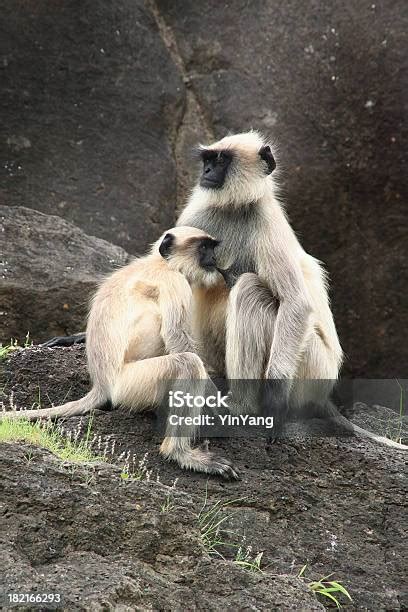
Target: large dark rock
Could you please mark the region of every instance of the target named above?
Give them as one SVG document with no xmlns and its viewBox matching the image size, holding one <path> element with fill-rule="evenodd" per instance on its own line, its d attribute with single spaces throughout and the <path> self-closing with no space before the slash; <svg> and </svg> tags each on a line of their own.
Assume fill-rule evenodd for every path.
<svg viewBox="0 0 408 612">
<path fill-rule="evenodd" d="M 203 3 L 187 0 L 182 5 L 168 0 L 157 0 L 162 17 L 175 38 L 183 66 L 203 117 L 209 118 L 215 137 L 224 136 L 226 132 L 257 128 L 277 139 L 284 197 L 290 217 L 306 249 L 326 263 L 332 279 L 333 306 L 346 356 L 345 372 L 358 376 L 385 377 L 404 376 L 408 359 L 408 344 L 401 339 L 401 332 L 408 327 L 408 309 L 405 297 L 408 280 L 408 259 L 406 253 L 408 211 L 407 150 L 407 56 L 408 6 L 404 0 L 389 2 L 310 2 L 301 7 L 296 0 L 284 2 L 237 1 L 227 4 L 214 0 Z"/>
<path fill-rule="evenodd" d="M 117 267 L 127 263 L 129 256 L 124 250 L 101 239 L 86 235 L 83 231 L 59 217 L 48 215 L 23 207 L 10 207 L 0 206 L 0 234 L 2 241 L 0 268 L 0 340 L 6 343 L 12 338 L 23 341 L 28 331 L 32 341 L 43 341 L 53 336 L 74 333 L 84 329 L 89 300 L 99 280 Z"/>
<path fill-rule="evenodd" d="M 278 140 L 282 187 L 290 217 L 306 249 L 326 263 L 332 279 L 333 306 L 346 358 L 344 373 L 355 376 L 388 377 L 404 375 L 408 358 L 408 347 L 400 332 L 408 327 L 408 311 L 405 296 L 408 279 L 408 265 L 405 251 L 408 189 L 406 176 L 407 108 L 407 58 L 408 6 L 405 0 L 369 2 L 309 2 L 305 9 L 296 0 L 266 2 L 238 0 L 232 3 L 158 0 L 127 2 L 88 1 L 44 2 L 3 1 L 0 40 L 2 134 L 0 142 L 1 201 L 8 205 L 22 204 L 75 221 L 83 230 L 125 247 L 130 252 L 141 252 L 161 231 L 174 224 L 176 199 L 179 208 L 197 175 L 189 153 L 191 144 L 220 137 L 229 130 L 238 131 L 257 127 Z"/>
<path fill-rule="evenodd" d="M 154 18 L 143 1 L 71 0 L 64 2 L 11 1 L 2 2 L 2 17 L 0 26 L 1 114 L 3 118 L 0 137 L 1 179 L 0 203 L 33 207 L 49 214 L 58 214 L 77 224 L 88 233 L 121 245 L 131 252 L 141 252 L 165 229 L 172 226 L 176 201 L 176 171 L 172 152 L 175 129 L 180 120 L 184 101 L 184 85 L 159 34 Z"/>
<path fill-rule="evenodd" d="M 125 456 L 135 457 L 135 467 L 147 452 L 147 467 L 151 472 L 150 483 L 120 483 L 118 471 L 100 464 L 96 468 L 64 466 L 42 452 L 11 446 L 0 446 L 1 477 L 0 493 L 3 534 L 1 541 L 3 592 L 40 589 L 43 593 L 59 588 L 71 610 L 75 606 L 127 604 L 131 609 L 198 610 L 252 609 L 261 610 L 311 609 L 315 605 L 295 576 L 307 562 L 307 576 L 317 579 L 334 571 L 334 577 L 342 581 L 353 596 L 353 609 L 388 610 L 406 609 L 408 602 L 405 586 L 408 571 L 406 522 L 408 483 L 405 453 L 355 439 L 316 438 L 307 440 L 291 439 L 268 446 L 263 439 L 213 439 L 211 447 L 232 459 L 241 471 L 242 481 L 230 483 L 180 470 L 176 465 L 167 463 L 157 455 L 160 442 L 152 417 L 116 411 L 96 414 L 91 425 L 95 451 L 123 465 Z M 65 349 L 30 348 L 16 352 L 2 365 L 6 407 L 11 395 L 17 408 L 28 408 L 42 397 L 42 406 L 78 398 L 89 389 L 82 346 Z M 206 510 L 219 501 L 228 503 L 219 518 L 228 516 L 219 539 L 236 544 L 245 536 L 245 546 L 251 546 L 254 554 L 262 550 L 264 575 L 246 573 L 230 563 L 207 559 L 200 545 L 197 517 L 207 495 Z M 170 512 L 160 512 L 169 492 L 154 483 L 158 479 L 167 486 L 178 480 Z M 65 430 L 88 432 L 88 419 L 72 418 L 61 423 Z M 220 550 L 228 560 L 234 557 L 237 549 L 225 546 Z"/>
</svg>

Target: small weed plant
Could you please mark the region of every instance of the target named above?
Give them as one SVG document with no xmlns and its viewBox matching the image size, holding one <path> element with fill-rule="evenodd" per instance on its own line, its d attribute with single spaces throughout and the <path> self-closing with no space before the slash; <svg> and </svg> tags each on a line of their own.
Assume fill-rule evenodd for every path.
<svg viewBox="0 0 408 612">
<path fill-rule="evenodd" d="M 308 587 L 312 592 L 326 600 L 330 600 L 331 603 L 334 603 L 337 608 L 340 609 L 341 605 L 338 598 L 341 595 L 345 596 L 349 601 L 353 601 L 348 591 L 339 581 L 329 580 L 333 574 L 330 574 L 318 580 L 310 581 L 305 577 L 305 572 L 308 565 L 304 565 L 297 576 L 303 578 L 306 582 Z"/>
</svg>

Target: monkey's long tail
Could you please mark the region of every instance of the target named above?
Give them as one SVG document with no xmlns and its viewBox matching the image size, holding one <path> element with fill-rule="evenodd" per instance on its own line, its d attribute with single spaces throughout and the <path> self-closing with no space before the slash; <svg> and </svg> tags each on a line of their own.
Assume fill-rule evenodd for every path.
<svg viewBox="0 0 408 612">
<path fill-rule="evenodd" d="M 376 434 L 356 425 L 344 416 L 340 414 L 336 406 L 330 401 L 328 404 L 329 412 L 330 416 L 334 419 L 337 424 L 341 426 L 347 431 L 354 434 L 359 437 L 369 439 L 392 448 L 405 451 L 408 450 L 408 446 L 397 442 L 388 438 Z"/>
<path fill-rule="evenodd" d="M 362 438 L 367 438 L 372 440 L 376 442 L 387 446 L 396 449 L 405 451 L 408 450 L 408 446 L 397 442 L 388 438 L 376 434 L 358 426 L 351 422 L 343 416 L 339 414 L 339 417 L 336 417 L 336 421 L 341 425 L 343 425 L 352 432 L 353 432 L 358 436 Z"/>
<path fill-rule="evenodd" d="M 26 419 L 30 421 L 36 420 L 42 418 L 52 419 L 75 416 L 84 415 L 101 405 L 108 399 L 102 394 L 100 390 L 93 388 L 82 398 L 78 400 L 69 402 L 59 406 L 45 409 L 9 411 L 0 412 L 0 420 L 5 419 Z"/>
</svg>

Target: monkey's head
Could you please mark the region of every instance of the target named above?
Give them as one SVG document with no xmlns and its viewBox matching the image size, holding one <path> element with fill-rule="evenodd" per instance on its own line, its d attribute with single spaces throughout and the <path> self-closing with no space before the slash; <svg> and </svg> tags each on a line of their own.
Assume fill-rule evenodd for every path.
<svg viewBox="0 0 408 612">
<path fill-rule="evenodd" d="M 153 249 L 157 249 L 161 257 L 165 259 L 170 269 L 177 271 L 184 275 L 190 284 L 197 284 L 209 286 L 215 284 L 220 281 L 221 276 L 217 269 L 216 263 L 215 247 L 219 244 L 218 240 L 198 229 L 186 226 L 180 226 L 169 230 L 164 234 L 154 246 Z"/>
<path fill-rule="evenodd" d="M 276 169 L 276 163 L 271 147 L 257 131 L 249 132 L 228 136 L 209 146 L 200 145 L 198 153 L 202 163 L 202 172 L 195 193 L 204 197 L 216 206 L 249 204 L 258 200 L 264 195 L 266 188 L 271 186 L 272 182 L 271 174 Z"/>
</svg>

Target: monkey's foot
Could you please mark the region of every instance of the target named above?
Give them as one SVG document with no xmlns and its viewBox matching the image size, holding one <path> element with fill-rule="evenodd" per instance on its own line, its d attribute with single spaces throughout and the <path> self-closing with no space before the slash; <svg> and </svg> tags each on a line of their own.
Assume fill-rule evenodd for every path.
<svg viewBox="0 0 408 612">
<path fill-rule="evenodd" d="M 223 457 L 215 455 L 214 453 L 207 450 L 208 446 L 208 440 L 202 446 L 195 448 L 180 455 L 171 457 L 177 461 L 177 462 L 182 468 L 191 470 L 220 476 L 227 480 L 238 480 L 240 477 L 238 469 L 233 464 L 231 461 Z"/>
<path fill-rule="evenodd" d="M 231 461 L 221 456 L 217 456 L 211 452 L 207 452 L 205 460 L 205 472 L 210 474 L 214 474 L 219 475 L 228 480 L 239 480 L 240 476 L 238 469 L 235 467 Z"/>
</svg>

